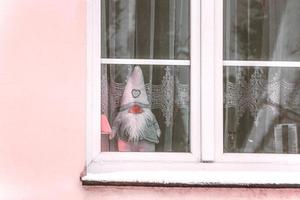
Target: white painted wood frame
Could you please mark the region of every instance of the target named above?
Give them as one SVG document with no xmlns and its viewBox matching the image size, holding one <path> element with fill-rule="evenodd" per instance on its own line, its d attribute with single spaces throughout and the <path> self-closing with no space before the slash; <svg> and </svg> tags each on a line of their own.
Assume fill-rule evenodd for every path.
<svg viewBox="0 0 300 200">
<path fill-rule="evenodd" d="M 86 84 L 86 166 L 88 166 L 92 161 L 99 153 L 101 143 L 100 142 L 100 107 L 101 103 L 100 92 L 101 85 L 100 74 L 100 60 L 99 55 L 101 55 L 101 50 L 100 41 L 101 35 L 100 26 L 100 22 L 101 11 L 100 6 L 101 0 L 87 0 L 87 40 L 86 55 L 87 59 Z"/>
</svg>

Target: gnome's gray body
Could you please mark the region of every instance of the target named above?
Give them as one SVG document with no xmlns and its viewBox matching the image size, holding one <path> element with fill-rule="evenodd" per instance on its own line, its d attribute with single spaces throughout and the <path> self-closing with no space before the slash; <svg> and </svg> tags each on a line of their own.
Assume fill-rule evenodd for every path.
<svg viewBox="0 0 300 200">
<path fill-rule="evenodd" d="M 118 147 L 119 151 L 155 151 L 155 144 L 159 143 L 159 137 L 161 132 L 157 121 L 151 109 L 147 96 L 145 88 L 144 80 L 141 68 L 138 66 L 136 66 L 133 71 L 127 82 L 121 102 L 120 110 L 115 119 L 113 123 L 112 131 L 113 133 L 111 139 L 116 135 L 118 139 Z"/>
<path fill-rule="evenodd" d="M 124 119 L 122 114 L 118 114 L 113 123 L 113 129 L 117 134 L 119 139 L 124 140 L 122 141 L 138 142 L 142 140 L 145 140 L 152 143 L 159 143 L 158 131 L 159 132 L 160 131 L 159 126 L 153 114 L 152 118 L 153 119 L 149 118 L 141 129 L 142 133 L 138 134 L 138 136 L 134 138 L 131 133 L 132 129 L 129 127 L 124 126 Z M 138 114 L 132 114 L 131 118 L 132 117 L 136 117 L 132 115 L 140 115 Z M 126 110 L 122 112 L 129 112 L 127 111 Z"/>
</svg>

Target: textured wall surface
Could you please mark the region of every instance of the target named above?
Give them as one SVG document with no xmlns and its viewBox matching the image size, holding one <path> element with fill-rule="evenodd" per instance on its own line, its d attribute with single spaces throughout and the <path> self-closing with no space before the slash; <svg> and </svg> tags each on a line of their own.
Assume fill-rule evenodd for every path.
<svg viewBox="0 0 300 200">
<path fill-rule="evenodd" d="M 271 189 L 179 188 L 110 187 L 82 187 L 78 177 L 84 166 L 85 92 L 86 58 L 85 54 L 86 4 L 84 0 L 0 0 L 0 7 L 0 199 L 6 200 L 13 199 L 67 199 L 80 200 L 109 199 L 113 200 L 122 199 L 203 199 L 294 199 L 300 199 L 300 191 L 295 189 Z"/>
</svg>

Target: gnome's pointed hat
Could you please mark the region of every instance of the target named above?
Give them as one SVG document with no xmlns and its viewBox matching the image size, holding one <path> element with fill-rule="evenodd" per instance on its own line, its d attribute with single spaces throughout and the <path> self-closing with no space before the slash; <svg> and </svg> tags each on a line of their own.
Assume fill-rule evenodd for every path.
<svg viewBox="0 0 300 200">
<path fill-rule="evenodd" d="M 126 107 L 132 104 L 137 103 L 141 105 L 149 106 L 149 102 L 147 98 L 147 94 L 146 92 L 144 80 L 142 71 L 140 67 L 139 66 L 135 66 L 133 70 L 129 78 L 128 77 L 127 83 L 124 90 L 123 96 L 121 102 L 121 107 Z"/>
</svg>

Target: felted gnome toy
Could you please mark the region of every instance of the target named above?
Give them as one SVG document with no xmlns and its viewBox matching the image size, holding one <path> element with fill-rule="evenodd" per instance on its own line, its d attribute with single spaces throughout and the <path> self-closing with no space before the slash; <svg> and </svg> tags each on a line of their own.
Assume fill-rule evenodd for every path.
<svg viewBox="0 0 300 200">
<path fill-rule="evenodd" d="M 155 117 L 150 108 L 149 102 L 147 98 L 142 70 L 139 66 L 136 66 L 127 81 L 123 95 L 121 101 L 121 106 L 118 114 L 113 122 L 112 130 L 111 139 L 117 135 L 118 141 L 118 150 L 121 152 L 155 152 L 155 144 L 159 143 L 159 138 L 161 132 L 157 121 Z"/>
</svg>

